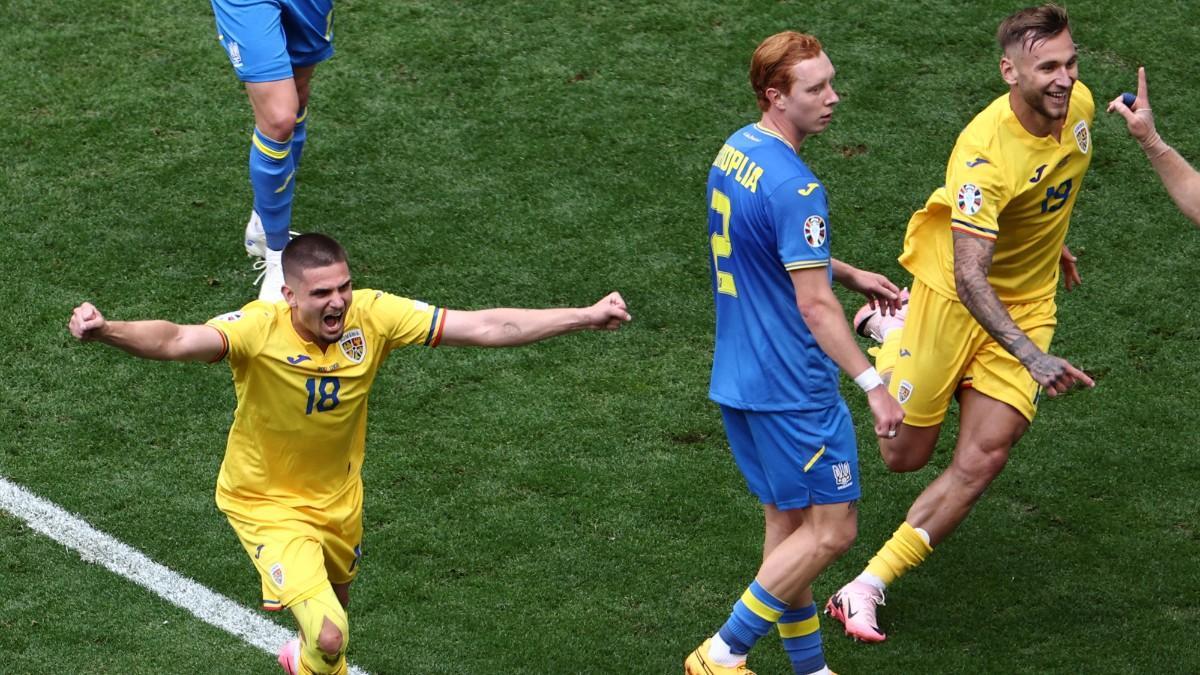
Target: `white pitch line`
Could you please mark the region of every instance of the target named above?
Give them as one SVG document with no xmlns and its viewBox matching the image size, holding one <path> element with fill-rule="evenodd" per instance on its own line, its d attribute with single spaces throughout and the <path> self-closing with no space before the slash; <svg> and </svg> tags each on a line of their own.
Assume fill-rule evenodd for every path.
<svg viewBox="0 0 1200 675">
<path fill-rule="evenodd" d="M 142 586 L 207 623 L 219 628 L 272 655 L 276 654 L 278 647 L 292 638 L 294 634 L 250 610 L 190 579 L 185 577 L 154 561 L 135 549 L 94 528 L 56 505 L 33 494 L 0 475 L 0 507 L 26 523 L 29 527 L 78 552 L 83 560 L 100 565 Z M 352 665 L 348 671 L 353 675 L 369 675 L 364 671 Z"/>
</svg>

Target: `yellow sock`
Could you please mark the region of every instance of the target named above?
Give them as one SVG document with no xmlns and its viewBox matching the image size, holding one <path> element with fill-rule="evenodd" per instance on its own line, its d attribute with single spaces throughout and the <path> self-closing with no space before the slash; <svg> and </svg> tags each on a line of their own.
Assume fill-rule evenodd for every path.
<svg viewBox="0 0 1200 675">
<path fill-rule="evenodd" d="M 900 525 L 892 536 L 869 562 L 865 571 L 881 579 L 888 586 L 905 573 L 922 563 L 933 550 L 909 523 L 905 522 Z"/>
<path fill-rule="evenodd" d="M 291 610 L 297 621 L 300 631 L 301 643 L 299 668 L 297 672 L 301 675 L 345 675 L 347 668 L 345 653 L 348 640 L 348 616 L 330 585 L 326 583 L 323 588 L 314 596 L 290 605 Z M 319 635 L 327 619 L 341 633 L 340 648 L 336 654 L 329 654 L 320 649 L 318 643 Z"/>
<path fill-rule="evenodd" d="M 893 370 L 899 357 L 900 341 L 903 328 L 896 328 L 889 331 L 882 344 L 875 353 L 876 357 L 876 370 L 881 376 L 885 376 Z"/>
</svg>

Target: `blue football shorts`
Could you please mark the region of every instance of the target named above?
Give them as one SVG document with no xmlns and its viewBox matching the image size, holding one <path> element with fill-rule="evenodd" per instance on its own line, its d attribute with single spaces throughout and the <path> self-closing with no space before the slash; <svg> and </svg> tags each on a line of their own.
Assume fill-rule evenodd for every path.
<svg viewBox="0 0 1200 675">
<path fill-rule="evenodd" d="M 758 412 L 721 406 L 724 424 L 733 456 L 751 491 L 764 504 L 772 505 L 781 510 L 801 509 L 814 505 L 843 503 L 857 500 L 861 496 L 856 438 L 848 409 L 840 399 L 837 404 L 823 410 Z"/>
<path fill-rule="evenodd" d="M 292 78 L 294 67 L 312 66 L 333 56 L 333 0 L 211 0 L 219 38 L 239 79 L 244 82 L 265 82 Z"/>
</svg>

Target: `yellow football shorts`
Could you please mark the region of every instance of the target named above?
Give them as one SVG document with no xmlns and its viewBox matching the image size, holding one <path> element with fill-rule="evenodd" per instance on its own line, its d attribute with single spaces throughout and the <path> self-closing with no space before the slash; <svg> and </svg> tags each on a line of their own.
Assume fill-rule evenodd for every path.
<svg viewBox="0 0 1200 675">
<path fill-rule="evenodd" d="M 905 423 L 913 426 L 928 427 L 942 423 L 952 398 L 960 388 L 969 388 L 1010 405 L 1031 421 L 1036 413 L 1040 387 L 1025 368 L 987 333 L 961 302 L 936 293 L 918 280 L 914 280 L 905 323 L 899 342 L 899 353 L 889 386 L 890 393 L 899 401 L 905 412 Z M 1014 321 L 1040 349 L 1048 352 L 1056 324 L 1056 305 L 1052 297 L 1040 301 L 1006 306 Z"/>
<path fill-rule="evenodd" d="M 251 509 L 221 504 L 227 518 L 261 577 L 263 609 L 275 611 L 310 598 L 322 590 L 324 583 L 343 584 L 351 582 L 357 573 L 361 554 L 362 526 L 361 505 L 333 514 L 328 510 L 318 513 L 308 513 L 303 510 L 260 502 Z"/>
</svg>

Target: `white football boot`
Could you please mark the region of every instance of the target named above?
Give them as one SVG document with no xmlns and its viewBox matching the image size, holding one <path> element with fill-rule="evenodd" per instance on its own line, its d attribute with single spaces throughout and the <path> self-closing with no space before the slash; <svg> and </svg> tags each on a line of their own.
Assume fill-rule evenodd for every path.
<svg viewBox="0 0 1200 675">
<path fill-rule="evenodd" d="M 265 231 L 260 217 L 255 210 L 253 210 L 245 228 L 244 239 L 245 250 L 249 256 L 263 258 L 267 249 Z M 300 234 L 295 231 L 289 230 L 289 239 L 296 237 Z"/>
</svg>

